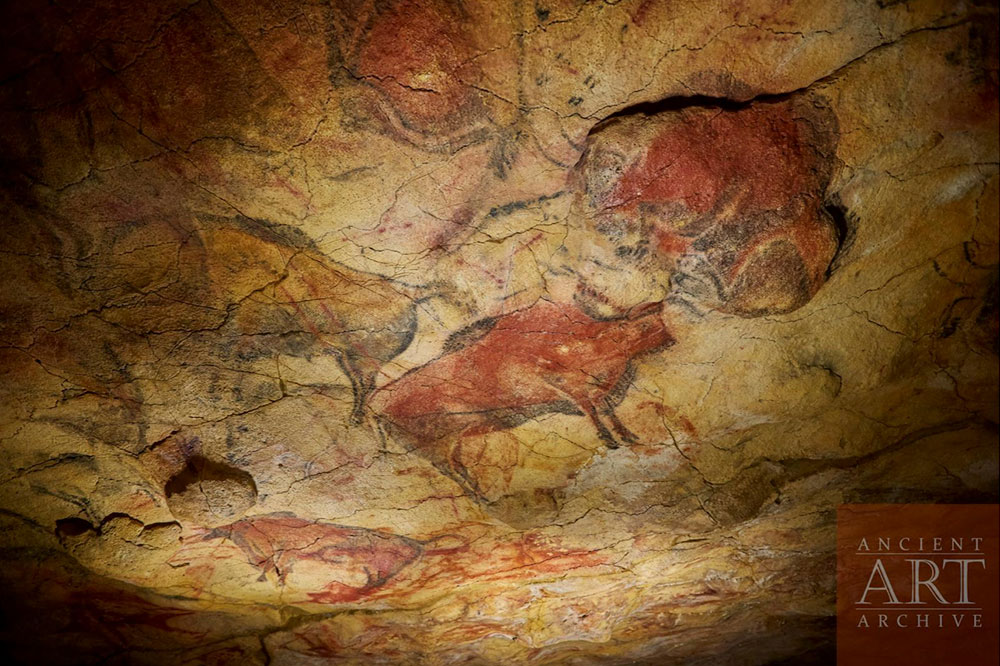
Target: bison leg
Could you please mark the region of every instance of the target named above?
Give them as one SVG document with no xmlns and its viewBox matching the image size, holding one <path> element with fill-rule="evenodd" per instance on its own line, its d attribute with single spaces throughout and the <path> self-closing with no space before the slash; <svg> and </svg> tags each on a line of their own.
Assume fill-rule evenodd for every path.
<svg viewBox="0 0 1000 666">
<path fill-rule="evenodd" d="M 477 501 L 483 501 L 485 497 L 474 477 L 464 465 L 457 459 L 456 442 L 462 437 L 462 431 L 434 439 L 425 435 L 414 433 L 408 433 L 404 430 L 395 428 L 390 425 L 390 435 L 394 438 L 404 441 L 408 450 L 416 451 L 436 468 L 442 474 L 458 484 L 464 494 Z"/>
<path fill-rule="evenodd" d="M 623 441 L 630 444 L 634 444 L 638 442 L 638 437 L 625 426 L 617 416 L 614 410 L 614 406 L 609 400 L 605 400 L 606 407 L 604 412 L 612 426 L 613 429 Z"/>
<path fill-rule="evenodd" d="M 458 484 L 464 494 L 476 501 L 483 501 L 485 497 L 478 484 L 470 472 L 460 461 L 456 459 L 453 444 L 449 443 L 446 450 L 443 454 L 425 456 L 443 474 Z"/>
<path fill-rule="evenodd" d="M 577 404 L 590 419 L 596 428 L 601 439 L 609 448 L 618 448 L 619 444 L 614 438 L 611 433 L 602 421 L 597 409 L 589 399 L 582 399 Z"/>
<path fill-rule="evenodd" d="M 466 467 L 460 461 L 456 460 L 452 453 L 449 457 L 452 478 L 462 487 L 466 494 L 478 501 L 484 501 L 486 498 L 478 483 Z"/>
<path fill-rule="evenodd" d="M 374 389 L 375 379 L 374 373 L 370 374 L 363 374 L 359 378 L 355 392 L 354 406 L 352 412 L 352 420 L 355 425 L 361 424 L 364 416 L 364 409 L 367 403 L 368 398 Z"/>
<path fill-rule="evenodd" d="M 598 411 L 589 396 L 585 395 L 574 395 L 564 390 L 560 387 L 551 382 L 547 382 L 548 386 L 556 393 L 565 396 L 584 414 L 589 417 L 596 429 L 600 438 L 608 448 L 619 448 L 619 443 L 612 435 L 602 420 Z"/>
<path fill-rule="evenodd" d="M 358 425 L 363 422 L 364 409 L 368 396 L 374 390 L 375 372 L 366 372 L 358 361 L 346 353 L 338 352 L 336 356 L 338 364 L 347 376 L 351 384 L 353 399 L 353 405 L 351 413 L 351 420 L 353 424 Z"/>
</svg>

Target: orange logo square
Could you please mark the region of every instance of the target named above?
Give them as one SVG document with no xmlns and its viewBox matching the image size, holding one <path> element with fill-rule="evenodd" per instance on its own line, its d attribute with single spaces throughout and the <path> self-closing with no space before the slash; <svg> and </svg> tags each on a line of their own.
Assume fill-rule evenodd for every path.
<svg viewBox="0 0 1000 666">
<path fill-rule="evenodd" d="M 998 603 L 1000 599 L 1000 567 L 998 535 L 1000 531 L 1000 511 L 998 505 L 843 505 L 838 508 L 837 545 L 837 640 L 838 666 L 895 665 L 926 666 L 996 666 L 1000 661 L 1000 636 L 998 622 Z"/>
</svg>

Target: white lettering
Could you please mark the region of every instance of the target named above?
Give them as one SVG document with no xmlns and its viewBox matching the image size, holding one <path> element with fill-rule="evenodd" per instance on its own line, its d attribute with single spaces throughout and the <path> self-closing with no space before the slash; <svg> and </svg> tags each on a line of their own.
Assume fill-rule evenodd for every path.
<svg viewBox="0 0 1000 666">
<path fill-rule="evenodd" d="M 962 604 L 968 604 L 973 603 L 969 600 L 968 591 L 968 564 L 973 563 L 982 564 L 985 570 L 986 564 L 985 559 L 946 559 L 942 561 L 942 569 L 951 563 L 960 563 L 960 577 L 961 589 L 960 598 L 957 603 Z"/>
<path fill-rule="evenodd" d="M 916 604 L 927 603 L 920 600 L 920 589 L 922 586 L 930 589 L 932 595 L 939 603 L 948 604 L 947 600 L 943 597 L 934 583 L 938 578 L 941 571 L 938 566 L 933 560 L 923 559 L 908 559 L 907 561 L 911 563 L 912 571 L 912 580 L 911 603 Z M 933 576 L 925 580 L 920 578 L 920 569 L 923 564 L 929 565 Z"/>
<path fill-rule="evenodd" d="M 880 557 L 876 561 L 863 594 L 858 604 L 872 603 L 865 600 L 867 595 L 870 591 L 885 591 L 890 599 L 888 603 L 895 604 L 900 603 L 890 583 Z M 872 583 L 877 573 L 881 579 L 884 585 L 876 587 L 872 587 Z"/>
</svg>

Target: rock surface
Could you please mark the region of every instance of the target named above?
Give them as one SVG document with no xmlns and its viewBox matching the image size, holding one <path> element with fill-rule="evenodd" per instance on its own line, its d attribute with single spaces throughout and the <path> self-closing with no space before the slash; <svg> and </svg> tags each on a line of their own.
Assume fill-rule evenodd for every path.
<svg viewBox="0 0 1000 666">
<path fill-rule="evenodd" d="M 989 3 L 936 0 L 747 1 L 419 0 L 242 3 L 163 0 L 155 3 L 6 3 L 0 12 L 2 154 L 0 508 L 5 664 L 826 664 L 833 654 L 835 508 L 848 502 L 996 502 L 998 498 L 998 10 Z"/>
</svg>

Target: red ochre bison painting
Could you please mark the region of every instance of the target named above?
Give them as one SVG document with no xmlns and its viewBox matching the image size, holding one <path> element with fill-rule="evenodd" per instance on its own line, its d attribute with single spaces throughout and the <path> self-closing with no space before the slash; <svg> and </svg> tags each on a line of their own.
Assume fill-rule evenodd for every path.
<svg viewBox="0 0 1000 666">
<path fill-rule="evenodd" d="M 823 198 L 831 177 L 837 125 L 830 110 L 818 99 L 793 98 L 734 107 L 708 106 L 614 118 L 594 131 L 576 178 L 581 213 L 592 228 L 615 245 L 617 256 L 637 270 L 654 266 L 669 270 L 672 299 L 746 317 L 787 312 L 806 304 L 823 283 L 844 234 Z"/>
<path fill-rule="evenodd" d="M 474 84 L 483 77 L 477 58 L 489 45 L 476 44 L 475 33 L 470 28 L 477 20 L 463 4 L 439 0 L 417 2 L 413 0 L 394 0 L 374 3 L 363 0 L 332 4 L 331 75 L 338 83 L 360 83 L 371 95 L 348 96 L 344 101 L 346 116 L 356 123 L 378 127 L 393 138 L 430 151 L 452 151 L 483 139 L 491 130 L 488 104 L 489 95 Z"/>
<path fill-rule="evenodd" d="M 289 513 L 274 513 L 245 519 L 207 531 L 201 536 L 201 540 L 228 539 L 245 553 L 249 563 L 261 571 L 261 581 L 273 572 L 278 584 L 283 586 L 295 567 L 309 563 L 319 565 L 311 569 L 310 587 L 322 582 L 321 589 L 307 594 L 311 600 L 320 603 L 337 603 L 354 601 L 371 593 L 387 584 L 402 570 L 425 554 L 453 551 L 464 546 L 432 549 L 425 548 L 429 543 L 390 533 L 358 527 L 351 527 L 301 518 Z"/>
<path fill-rule="evenodd" d="M 526 309 L 477 324 L 451 338 L 443 356 L 380 388 L 372 397 L 372 406 L 395 433 L 412 443 L 441 468 L 452 465 L 439 451 L 438 441 L 453 435 L 473 435 L 509 428 L 544 414 L 556 412 L 586 415 L 608 447 L 617 447 L 620 440 L 634 442 L 635 437 L 616 416 L 613 408 L 622 398 L 628 383 L 630 363 L 634 357 L 670 346 L 675 341 L 662 320 L 662 303 L 639 305 L 622 318 L 595 320 L 573 305 L 559 304 L 543 300 Z"/>
</svg>

